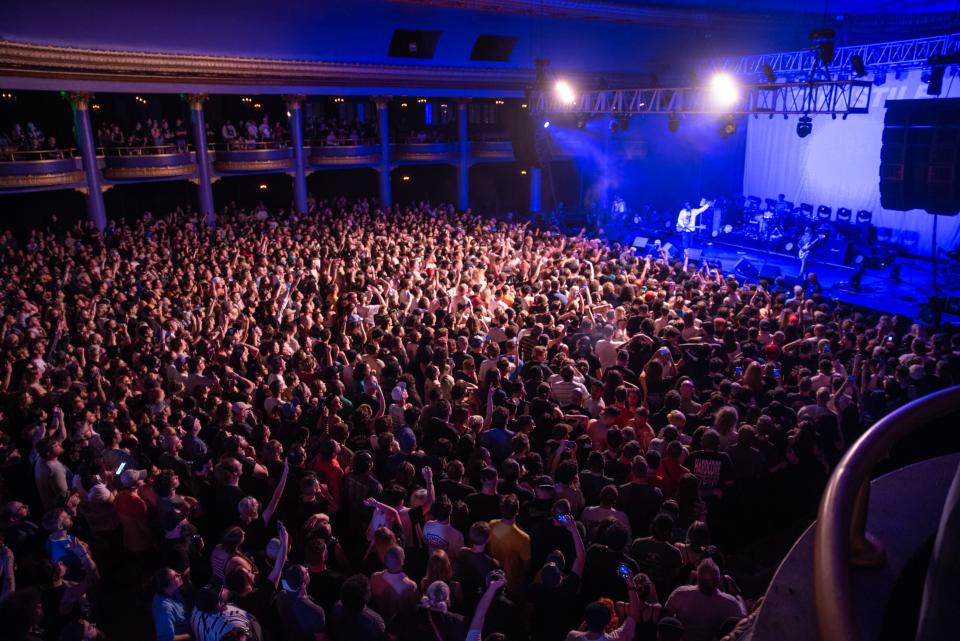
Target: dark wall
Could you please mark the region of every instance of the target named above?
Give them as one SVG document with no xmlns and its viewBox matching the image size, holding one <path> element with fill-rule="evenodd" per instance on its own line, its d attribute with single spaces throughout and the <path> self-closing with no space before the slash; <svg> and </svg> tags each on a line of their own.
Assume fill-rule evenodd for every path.
<svg viewBox="0 0 960 641">
<path fill-rule="evenodd" d="M 738 120 L 737 132 L 725 139 L 720 136 L 720 117 L 696 116 L 682 119 L 677 133 L 669 132 L 667 116 L 634 116 L 626 129 L 609 134 L 609 117 L 590 121 L 585 128 L 551 126 L 550 135 L 556 145 L 574 156 L 582 186 L 581 206 L 587 208 L 601 200 L 605 189 L 611 203 L 615 194 L 621 194 L 633 209 L 648 204 L 658 208 L 679 209 L 684 201 L 735 195 L 741 192 L 745 154 L 746 125 L 743 119 Z M 555 188 L 562 191 L 569 199 L 572 189 L 569 176 L 554 171 Z M 568 210 L 574 208 L 575 200 L 565 200 Z M 545 196 L 550 186 L 544 186 Z"/>
</svg>

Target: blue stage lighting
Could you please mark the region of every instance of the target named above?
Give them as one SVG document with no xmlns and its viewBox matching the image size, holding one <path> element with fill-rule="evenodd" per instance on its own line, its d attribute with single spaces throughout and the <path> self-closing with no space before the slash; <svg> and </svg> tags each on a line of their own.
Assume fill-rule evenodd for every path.
<svg viewBox="0 0 960 641">
<path fill-rule="evenodd" d="M 549 128 L 550 124 L 550 122 L 549 120 L 545 120 L 543 124 L 543 128 Z"/>
</svg>

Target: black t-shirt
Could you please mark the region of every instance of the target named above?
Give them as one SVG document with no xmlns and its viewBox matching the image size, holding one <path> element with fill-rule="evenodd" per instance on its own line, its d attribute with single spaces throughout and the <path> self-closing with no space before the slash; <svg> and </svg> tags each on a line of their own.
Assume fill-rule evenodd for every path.
<svg viewBox="0 0 960 641">
<path fill-rule="evenodd" d="M 309 572 L 310 580 L 307 589 L 309 596 L 327 612 L 332 608 L 339 598 L 340 590 L 345 579 L 343 575 L 330 569 L 326 569 L 320 572 Z"/>
<path fill-rule="evenodd" d="M 727 483 L 733 480 L 733 467 L 729 456 L 724 452 L 720 452 L 699 450 L 691 454 L 685 462 L 686 467 L 700 480 L 702 493 L 712 493 L 723 488 Z"/>
<path fill-rule="evenodd" d="M 630 522 L 631 532 L 636 536 L 645 536 L 649 531 L 650 523 L 657 513 L 663 500 L 663 496 L 660 489 L 645 483 L 628 483 L 620 486 L 616 507 L 626 513 Z"/>
<path fill-rule="evenodd" d="M 622 552 L 618 552 L 602 544 L 593 544 L 587 549 L 583 578 L 582 597 L 586 603 L 604 597 L 608 597 L 617 600 L 624 601 L 628 599 L 627 584 L 618 576 L 618 568 L 621 563 L 625 564 L 635 573 L 639 570 L 636 563 L 628 556 Z"/>
<path fill-rule="evenodd" d="M 476 605 L 484 588 L 487 574 L 491 571 L 500 567 L 499 563 L 491 556 L 485 553 L 475 553 L 469 548 L 465 547 L 460 550 L 455 559 L 455 575 L 463 590 L 465 610 L 469 611 Z"/>
<path fill-rule="evenodd" d="M 396 623 L 397 638 L 401 641 L 461 641 L 466 637 L 467 625 L 463 616 L 455 613 L 432 611 L 425 607 L 420 605 L 401 614 Z"/>
<path fill-rule="evenodd" d="M 552 588 L 538 582 L 530 586 L 528 599 L 532 607 L 531 628 L 533 641 L 556 641 L 564 638 L 570 630 L 576 629 L 583 615 L 578 599 L 581 582 L 579 575 L 571 573 L 564 576 L 558 586 Z"/>
<path fill-rule="evenodd" d="M 679 549 L 667 542 L 655 540 L 652 536 L 635 539 L 630 549 L 630 553 L 642 572 L 646 573 L 654 583 L 659 598 L 664 601 L 677 585 L 677 573 L 682 564 L 682 557 Z"/>
<path fill-rule="evenodd" d="M 474 522 L 482 520 L 488 521 L 499 518 L 500 495 L 494 494 L 485 494 L 481 492 L 477 492 L 466 497 L 464 500 L 469 510 L 471 520 Z"/>
<path fill-rule="evenodd" d="M 380 615 L 368 607 L 359 612 L 352 612 L 343 607 L 342 603 L 337 602 L 331 612 L 328 623 L 328 634 L 332 641 L 386 641 L 387 637 L 385 623 Z"/>
</svg>

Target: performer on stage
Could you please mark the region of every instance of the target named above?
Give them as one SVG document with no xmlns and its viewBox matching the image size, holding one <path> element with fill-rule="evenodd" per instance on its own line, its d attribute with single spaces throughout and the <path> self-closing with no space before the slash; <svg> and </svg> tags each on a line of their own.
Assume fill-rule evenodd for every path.
<svg viewBox="0 0 960 641">
<path fill-rule="evenodd" d="M 611 209 L 611 213 L 614 219 L 621 218 L 625 215 L 626 211 L 626 204 L 624 198 L 618 194 L 615 198 L 612 205 Z"/>
<path fill-rule="evenodd" d="M 811 227 L 807 227 L 799 242 L 799 248 L 798 257 L 801 262 L 799 277 L 803 279 L 807 279 L 807 268 L 808 260 L 814 249 L 827 238 L 825 230 L 820 229 L 815 233 Z"/>
<path fill-rule="evenodd" d="M 701 214 L 714 205 L 715 201 L 708 201 L 705 199 L 701 199 L 699 208 L 693 209 L 689 201 L 685 203 L 677 218 L 676 230 L 681 233 L 682 245 L 683 249 L 689 249 L 692 245 L 693 238 L 694 234 L 698 228 L 697 219 Z"/>
</svg>

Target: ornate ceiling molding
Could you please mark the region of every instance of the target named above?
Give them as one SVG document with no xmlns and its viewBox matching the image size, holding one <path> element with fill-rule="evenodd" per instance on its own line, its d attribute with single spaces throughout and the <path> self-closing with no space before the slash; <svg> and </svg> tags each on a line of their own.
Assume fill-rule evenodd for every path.
<svg viewBox="0 0 960 641">
<path fill-rule="evenodd" d="M 361 87 L 365 86 L 519 90 L 531 83 L 534 77 L 534 70 L 479 67 L 452 67 L 339 63 L 319 61 L 273 59 L 71 48 L 6 41 L 0 41 L 0 75 L 56 79 L 75 79 L 124 82 L 205 83 L 222 85 L 257 84 L 267 86 L 330 86 Z"/>
</svg>

